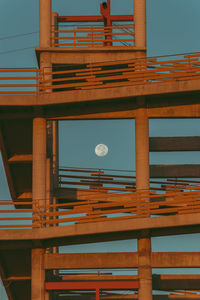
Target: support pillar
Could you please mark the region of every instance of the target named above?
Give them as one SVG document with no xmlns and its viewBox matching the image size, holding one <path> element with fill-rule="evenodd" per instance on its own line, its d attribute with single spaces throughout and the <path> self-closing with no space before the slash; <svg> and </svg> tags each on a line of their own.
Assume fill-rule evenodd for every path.
<svg viewBox="0 0 200 300">
<path fill-rule="evenodd" d="M 138 106 L 136 114 L 135 125 L 135 132 L 136 154 L 136 188 L 137 192 L 141 193 L 141 197 L 145 194 L 145 190 L 148 195 L 149 185 L 149 128 L 147 110 L 145 103 L 145 99 L 141 97 L 137 99 L 137 104 Z M 138 265 L 138 274 L 140 283 L 138 299 L 141 300 L 152 300 L 152 281 L 151 258 L 151 240 L 148 236 L 148 230 L 140 236 L 138 240 L 138 258 L 139 256 Z M 145 195 L 145 202 L 147 197 Z"/>
<path fill-rule="evenodd" d="M 146 48 L 146 0 L 134 0 L 134 16 L 135 34 L 135 46 L 138 48 Z"/>
<path fill-rule="evenodd" d="M 46 121 L 44 118 L 38 117 L 33 119 L 33 160 L 32 181 L 32 187 L 33 207 L 35 204 L 35 208 L 38 205 L 43 207 L 44 209 L 45 207 L 46 191 Z"/>
<path fill-rule="evenodd" d="M 39 3 L 39 20 L 40 26 L 39 24 L 40 43 L 40 47 L 45 47 L 43 48 L 50 47 L 51 43 L 51 0 L 40 0 Z"/>
<path fill-rule="evenodd" d="M 58 142 L 59 144 L 58 137 L 58 121 L 54 120 L 53 122 L 52 120 L 52 186 L 54 191 L 58 186 L 59 182 L 58 181 L 58 159 L 59 147 Z M 59 251 L 59 247 L 53 247 L 53 253 L 58 253 Z M 57 200 L 55 196 L 53 198 L 53 205 L 55 205 L 57 204 Z M 56 207 L 53 207 L 53 212 L 55 212 L 57 211 Z M 58 217 L 54 217 L 55 220 Z M 57 224 L 53 225 L 56 226 L 57 226 Z"/>
<path fill-rule="evenodd" d="M 151 258 L 151 239 L 147 237 L 144 234 L 144 238 L 142 235 L 138 240 L 138 269 L 139 285 L 138 300 L 152 300 L 152 279 Z"/>
<path fill-rule="evenodd" d="M 45 281 L 45 277 L 44 260 L 44 249 L 37 248 L 39 249 L 32 249 L 32 273 L 31 292 L 31 300 L 45 300 L 45 284 L 44 286 Z"/>
<path fill-rule="evenodd" d="M 136 160 L 136 188 L 141 191 L 144 190 L 149 190 L 149 124 L 146 105 L 145 104 L 145 99 L 142 97 L 138 97 L 137 100 L 137 108 L 135 122 L 135 128 Z"/>
<path fill-rule="evenodd" d="M 51 4 L 51 0 L 39 0 L 39 19 L 40 27 L 39 25 L 40 46 L 42 48 L 50 48 L 52 43 L 51 42 L 52 33 L 51 35 L 52 27 L 52 21 Z M 49 88 L 47 87 L 52 85 L 51 78 L 52 65 L 51 64 L 51 57 L 50 53 L 46 52 L 42 52 L 44 53 L 40 53 L 40 69 L 41 83 L 44 79 L 43 88 L 40 90 L 46 93 L 52 92 L 51 91 L 51 89 L 47 89 Z"/>
</svg>

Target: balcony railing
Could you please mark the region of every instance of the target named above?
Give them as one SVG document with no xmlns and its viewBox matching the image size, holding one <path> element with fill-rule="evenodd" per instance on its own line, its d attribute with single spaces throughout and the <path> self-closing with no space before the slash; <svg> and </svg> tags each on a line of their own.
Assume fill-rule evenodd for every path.
<svg viewBox="0 0 200 300">
<path fill-rule="evenodd" d="M 77 26 L 67 25 L 60 25 L 59 29 L 52 30 L 52 46 L 55 47 L 94 47 L 117 46 L 134 46 L 134 25 L 116 25 L 106 27 L 98 25 Z"/>
<path fill-rule="evenodd" d="M 182 57 L 175 56 L 174 59 L 168 56 L 168 60 L 163 60 L 163 58 L 147 58 L 123 61 L 115 61 L 111 62 L 95 63 L 73 67 L 68 68 L 65 66 L 60 66 L 58 71 L 49 72 L 49 68 L 44 70 L 44 77 L 41 76 L 40 87 L 40 93 L 46 93 L 50 88 L 52 92 L 56 92 L 74 90 L 82 90 L 97 89 L 141 85 L 170 82 L 175 81 L 180 81 L 196 79 L 200 79 L 200 54 L 193 55 L 185 55 Z M 45 76 L 51 76 L 51 79 L 45 80 Z"/>
<path fill-rule="evenodd" d="M 40 70 L 36 69 L 27 69 L 23 68 L 25 69 L 0 69 L 0 94 L 38 94 L 39 90 L 39 76 Z"/>
<path fill-rule="evenodd" d="M 150 190 L 136 191 L 135 184 L 135 176 L 118 172 L 98 170 L 91 170 L 66 168 L 61 170 L 59 178 L 60 186 L 56 193 L 57 202 L 51 204 L 44 200 L 36 201 L 33 206 L 31 202 L 24 202 L 0 201 L 0 228 L 36 228 L 58 226 L 65 226 L 75 224 L 105 221 L 148 218 L 174 216 L 176 215 L 200 213 L 200 182 L 195 181 L 174 179 L 166 180 L 150 180 Z"/>
<path fill-rule="evenodd" d="M 195 54 L 179 55 L 164 57 L 142 58 L 123 61 L 116 61 L 97 63 L 74 65 L 60 65 L 53 69 L 45 68 L 40 70 L 34 69 L 0 69 L 0 94 L 43 94 L 57 92 L 65 92 L 73 90 L 84 90 L 108 88 L 142 85 L 147 85 L 159 83 L 175 82 L 200 79 L 200 53 Z"/>
</svg>

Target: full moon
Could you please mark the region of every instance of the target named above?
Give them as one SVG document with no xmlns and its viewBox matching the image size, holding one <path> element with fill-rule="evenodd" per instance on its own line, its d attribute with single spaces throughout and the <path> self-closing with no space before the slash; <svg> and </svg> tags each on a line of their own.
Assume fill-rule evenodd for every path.
<svg viewBox="0 0 200 300">
<path fill-rule="evenodd" d="M 106 156 L 108 152 L 108 147 L 104 144 L 98 144 L 95 148 L 95 154 L 100 157 Z"/>
</svg>

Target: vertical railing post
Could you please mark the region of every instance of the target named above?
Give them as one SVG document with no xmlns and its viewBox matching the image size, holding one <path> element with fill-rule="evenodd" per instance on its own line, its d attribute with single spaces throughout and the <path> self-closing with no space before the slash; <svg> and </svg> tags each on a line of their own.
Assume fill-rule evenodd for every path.
<svg viewBox="0 0 200 300">
<path fill-rule="evenodd" d="M 36 73 L 36 95 L 39 95 L 39 78 L 38 74 L 39 70 L 37 70 Z"/>
<path fill-rule="evenodd" d="M 58 19 L 58 14 L 55 12 L 53 12 L 52 15 L 51 30 L 51 35 L 52 47 L 55 47 L 58 42 L 58 32 L 54 32 L 57 31 L 58 31 L 58 22 L 57 17 Z"/>
<path fill-rule="evenodd" d="M 74 47 L 76 47 L 76 29 L 74 27 L 73 31 L 74 43 Z"/>
<path fill-rule="evenodd" d="M 94 46 L 94 34 L 93 29 L 94 31 L 93 26 L 91 26 L 91 32 L 92 36 L 91 34 L 92 40 L 92 46 Z"/>
</svg>

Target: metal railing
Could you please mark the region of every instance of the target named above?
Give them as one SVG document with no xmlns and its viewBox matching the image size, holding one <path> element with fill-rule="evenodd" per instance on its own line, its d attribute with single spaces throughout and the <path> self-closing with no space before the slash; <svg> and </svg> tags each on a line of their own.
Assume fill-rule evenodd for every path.
<svg viewBox="0 0 200 300">
<path fill-rule="evenodd" d="M 22 69 L 0 69 L 0 94 L 38 94 L 39 90 L 39 76 L 40 70 L 36 69 L 28 69 L 24 68 Z"/>
<path fill-rule="evenodd" d="M 117 61 L 76 65 L 67 67 L 66 65 L 60 65 L 57 70 L 53 70 L 46 68 L 40 70 L 34 69 L 0 69 L 0 94 L 32 94 L 37 95 L 56 92 L 65 92 L 73 90 L 84 90 L 108 88 L 141 85 L 148 85 L 158 83 L 175 82 L 200 79 L 200 53 L 195 54 L 179 55 L 164 57 L 142 58 L 123 61 Z"/>
<path fill-rule="evenodd" d="M 135 177 L 128 174 L 118 173 L 109 171 L 77 169 L 67 168 L 69 169 L 61 169 L 59 178 L 60 186 L 56 195 L 57 199 L 56 203 L 50 204 L 46 201 L 41 199 L 35 202 L 33 206 L 31 202 L 22 202 L 0 201 L 0 228 L 13 228 L 37 228 L 57 226 L 65 226 L 79 223 L 84 223 L 105 221 L 146 218 L 161 217 L 172 215 L 191 214 L 200 213 L 200 182 L 187 180 L 176 179 L 164 180 L 150 180 L 150 190 L 136 191 L 135 184 Z"/>
<path fill-rule="evenodd" d="M 134 46 L 134 25 L 128 25 L 122 24 L 104 27 L 106 26 L 96 25 L 59 25 L 59 28 L 55 28 L 52 32 L 52 47 L 94 47 L 117 46 Z"/>
<path fill-rule="evenodd" d="M 54 92 L 74 90 L 82 90 L 97 89 L 119 87 L 141 85 L 147 85 L 157 83 L 163 83 L 167 82 L 200 79 L 200 54 L 199 54 L 182 55 L 184 56 L 167 57 L 167 60 L 164 60 L 164 57 L 156 58 L 144 58 L 131 60 L 97 63 L 92 63 L 90 64 L 77 66 L 73 69 L 69 69 L 65 66 L 60 66 L 58 71 L 50 72 L 49 69 L 45 69 L 43 73 L 47 76 L 51 76 L 51 80 L 46 80 L 41 77 L 40 86 L 40 93 L 46 93 L 49 88 Z"/>
</svg>

